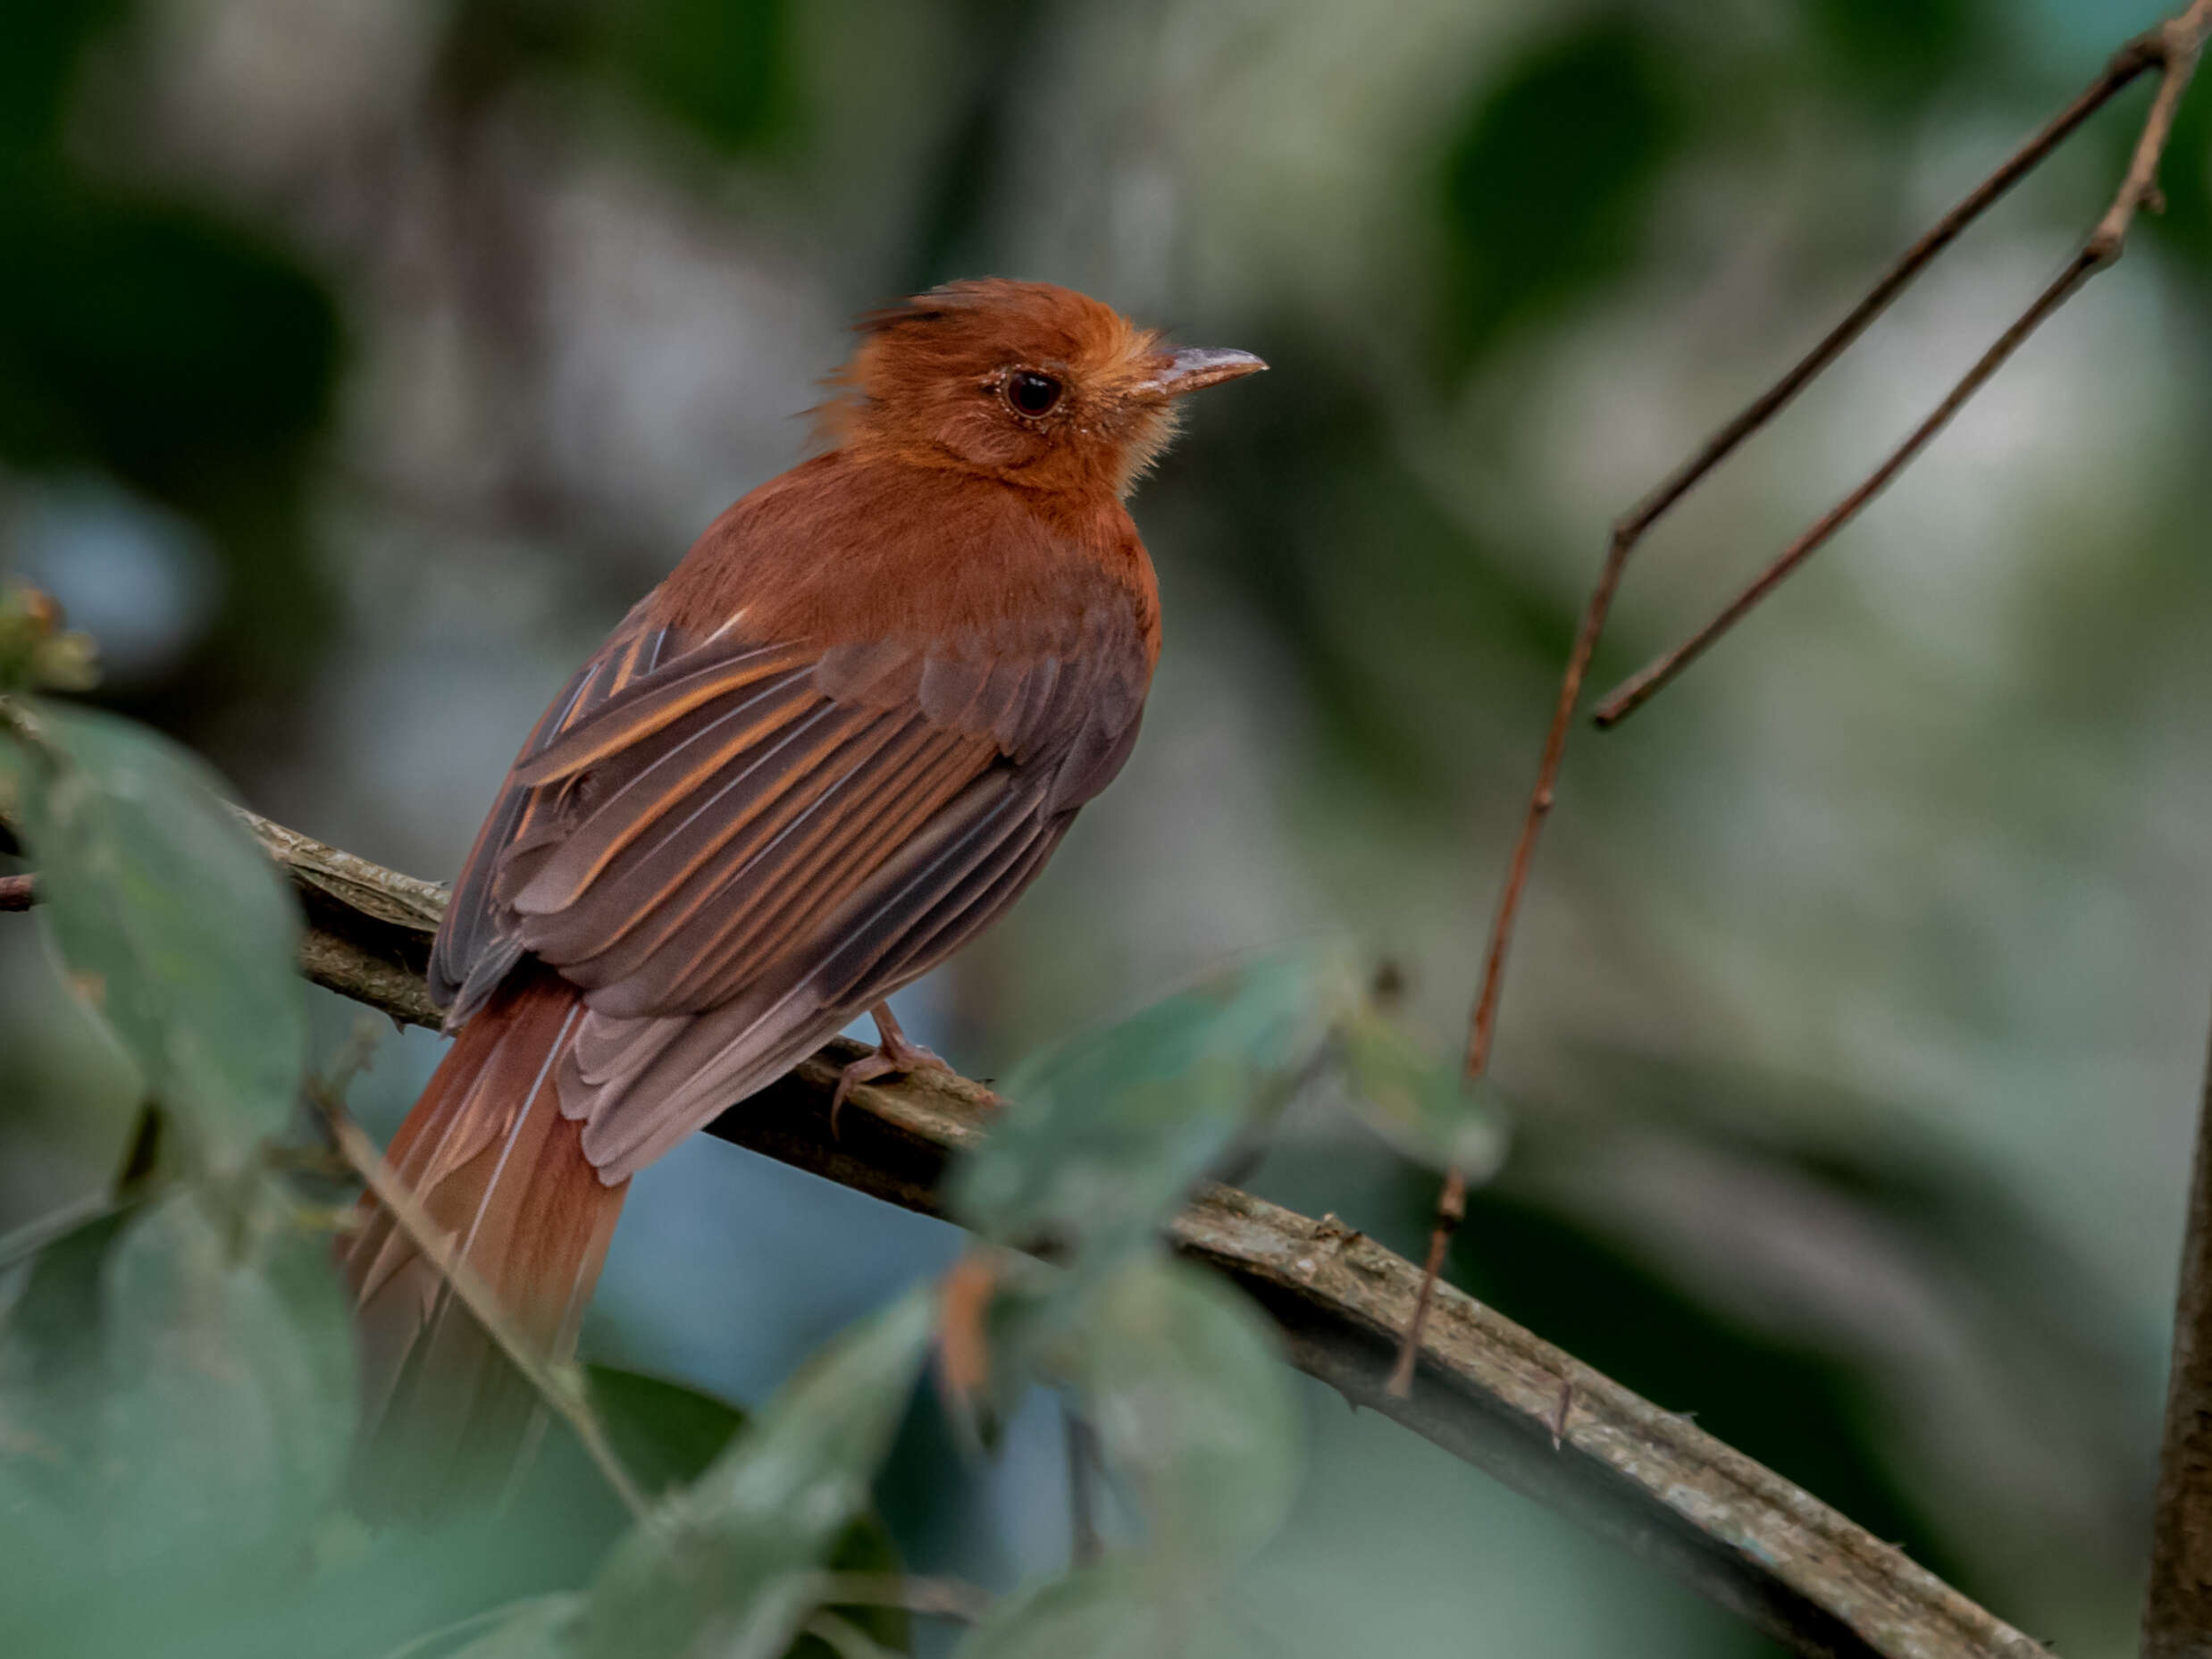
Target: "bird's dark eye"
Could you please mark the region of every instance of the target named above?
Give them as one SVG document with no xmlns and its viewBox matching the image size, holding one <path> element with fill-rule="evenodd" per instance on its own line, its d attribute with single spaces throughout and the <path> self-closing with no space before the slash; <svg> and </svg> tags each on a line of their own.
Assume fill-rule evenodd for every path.
<svg viewBox="0 0 2212 1659">
<path fill-rule="evenodd" d="M 1025 369 L 1010 375 L 1005 384 L 1005 395 L 1011 408 L 1023 415 L 1035 417 L 1048 414 L 1061 399 L 1064 389 L 1061 381 L 1048 374 Z"/>
</svg>

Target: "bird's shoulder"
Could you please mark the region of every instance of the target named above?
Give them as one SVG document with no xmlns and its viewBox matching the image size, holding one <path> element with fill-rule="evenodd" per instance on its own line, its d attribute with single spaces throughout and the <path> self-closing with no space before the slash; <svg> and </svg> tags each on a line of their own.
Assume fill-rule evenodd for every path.
<svg viewBox="0 0 2212 1659">
<path fill-rule="evenodd" d="M 1115 496 L 1026 490 L 958 470 L 834 452 L 804 463 L 741 498 L 708 529 L 650 601 L 654 622 L 695 639 L 728 630 L 758 639 L 812 641 L 824 649 L 860 642 L 902 642 L 977 658 L 1138 652 L 1148 674 L 1159 648 L 1159 600 L 1152 565 L 1126 509 Z"/>
</svg>

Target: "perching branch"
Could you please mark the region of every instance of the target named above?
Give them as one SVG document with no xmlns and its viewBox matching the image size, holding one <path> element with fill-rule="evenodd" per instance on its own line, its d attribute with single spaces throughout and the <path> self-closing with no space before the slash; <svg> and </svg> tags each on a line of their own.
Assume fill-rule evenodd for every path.
<svg viewBox="0 0 2212 1659">
<path fill-rule="evenodd" d="M 1745 407 L 1614 524 L 1561 683 L 1538 771 L 1498 900 L 1470 1026 L 1464 1070 L 1470 1086 L 1487 1072 L 1504 973 L 1537 842 L 1551 808 L 1569 726 L 1628 558 L 1655 524 L 1832 364 L 1965 228 L 2068 139 L 2088 119 L 2147 70 L 2159 71 L 2159 86 L 2119 192 L 2080 252 L 1910 437 L 1689 640 L 1639 672 L 1608 696 L 1593 716 L 1600 728 L 1610 727 L 1646 701 L 1839 530 L 1899 473 L 2047 318 L 2095 273 L 2117 260 L 2136 211 L 2159 204 L 2156 178 L 2176 110 L 2212 29 L 2212 0 L 2193 0 L 2185 12 L 2121 48 L 2090 88 L 2032 138 L 1895 263 L 1848 314 L 1806 356 Z M 1420 1298 L 1404 1334 L 1391 1387 L 1402 1395 L 1409 1387 L 1432 1286 L 1464 1211 L 1466 1187 L 1461 1171 L 1452 1170 L 1440 1194 Z"/>
<path fill-rule="evenodd" d="M 1435 1288 L 1416 1358 L 1423 1387 L 1410 1399 L 1387 1388 L 1391 1352 L 1425 1291 L 1420 1269 L 1330 1216 L 1315 1220 L 1234 1188 L 1209 1185 L 1169 1227 L 1174 1248 L 1236 1281 L 1278 1325 L 1292 1362 L 1343 1394 L 1649 1560 L 1802 1654 L 1843 1659 L 2048 1659 L 2042 1647 L 1782 1478 L 1449 1286 Z M 985 1134 L 996 1099 L 976 1083 L 926 1073 L 854 1090 L 834 1136 L 828 1114 L 839 1071 L 862 1049 L 841 1039 L 713 1122 L 708 1133 L 910 1210 L 937 1215 L 948 1158 Z M 302 967 L 315 981 L 406 1022 L 436 1024 L 419 972 L 445 893 L 246 814 L 247 820 L 301 892 L 311 917 Z"/>
</svg>

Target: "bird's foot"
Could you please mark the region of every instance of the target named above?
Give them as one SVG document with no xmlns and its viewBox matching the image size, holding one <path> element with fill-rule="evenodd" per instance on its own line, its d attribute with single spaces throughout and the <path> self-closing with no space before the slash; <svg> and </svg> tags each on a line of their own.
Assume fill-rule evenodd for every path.
<svg viewBox="0 0 2212 1659">
<path fill-rule="evenodd" d="M 830 1126 L 834 1138 L 837 1135 L 841 1110 L 853 1088 L 888 1077 L 904 1076 L 920 1070 L 935 1069 L 950 1076 L 957 1075 L 943 1059 L 926 1047 L 909 1042 L 886 1007 L 873 1010 L 880 1041 L 873 1052 L 849 1063 L 841 1072 L 830 1105 Z"/>
</svg>

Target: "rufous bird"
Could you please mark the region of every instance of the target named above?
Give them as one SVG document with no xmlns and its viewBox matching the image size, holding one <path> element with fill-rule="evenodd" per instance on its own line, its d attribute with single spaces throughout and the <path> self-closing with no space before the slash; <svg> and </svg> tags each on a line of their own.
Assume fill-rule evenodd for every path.
<svg viewBox="0 0 2212 1659">
<path fill-rule="evenodd" d="M 1124 501 L 1173 435 L 1183 395 L 1265 367 L 1244 351 L 1174 349 L 1098 301 L 1057 287 L 993 280 L 953 283 L 864 318 L 859 346 L 817 417 L 826 448 L 727 508 L 564 688 L 522 747 L 461 873 L 429 963 L 430 989 L 457 1037 L 392 1142 L 387 1157 L 441 1236 L 500 1302 L 522 1338 L 549 1358 L 571 1354 L 632 1175 L 721 1112 L 777 1077 L 864 1011 L 874 1011 L 880 1044 L 840 1085 L 935 1061 L 905 1041 L 885 1001 L 989 926 L 1036 876 L 1081 809 L 1117 775 L 1135 743 L 1161 637 L 1155 574 Z M 448 1489 L 512 1466 L 532 1414 L 524 1387 L 402 1227 L 370 1202 L 343 1251 L 362 1347 L 364 1484 L 372 1493 Z"/>
</svg>

